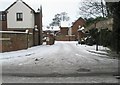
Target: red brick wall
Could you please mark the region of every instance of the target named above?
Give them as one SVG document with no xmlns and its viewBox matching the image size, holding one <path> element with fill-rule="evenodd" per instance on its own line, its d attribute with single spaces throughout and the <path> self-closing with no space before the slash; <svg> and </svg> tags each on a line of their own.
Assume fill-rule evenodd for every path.
<svg viewBox="0 0 120 85">
<path fill-rule="evenodd" d="M 20 34 L 12 33 L 3 33 L 2 36 L 2 38 L 8 38 L 11 40 L 4 40 L 0 41 L 1 43 L 2 41 L 2 52 L 14 51 L 19 50 L 26 49 L 31 46 L 32 46 L 32 36 L 30 35 L 26 36 L 28 35 L 26 34 L 24 34 L 20 33 L 22 34 L 18 33 Z M 30 41 L 27 41 L 27 37 L 28 37 L 28 40 Z"/>
<path fill-rule="evenodd" d="M 85 25 L 85 21 L 83 19 L 79 19 L 73 24 L 72 29 L 72 35 L 76 35 L 75 36 L 77 40 L 78 32 L 79 31 L 77 31 L 80 24 L 80 26 L 84 26 Z"/>
<path fill-rule="evenodd" d="M 55 39 L 55 40 L 60 41 L 75 41 L 75 36 L 62 35 L 58 35 L 60 36 L 56 36 Z"/>
<path fill-rule="evenodd" d="M 0 30 L 4 30 L 3 31 L 7 30 L 7 21 L 0 21 Z"/>
<path fill-rule="evenodd" d="M 60 27 L 60 31 L 61 35 L 68 35 L 68 32 L 69 28 L 67 27 Z"/>
</svg>

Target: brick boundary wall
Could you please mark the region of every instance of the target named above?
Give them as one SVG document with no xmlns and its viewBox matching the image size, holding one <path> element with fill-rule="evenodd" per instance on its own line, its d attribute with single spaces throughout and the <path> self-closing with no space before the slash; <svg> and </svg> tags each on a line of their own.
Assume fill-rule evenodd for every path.
<svg viewBox="0 0 120 85">
<path fill-rule="evenodd" d="M 32 40 L 32 34 L 29 34 L 25 32 L 14 32 L 10 31 L 12 32 L 8 31 L 10 32 L 4 32 L 0 33 L 1 35 L 2 33 L 2 37 L 0 38 L 0 42 L 3 44 L 0 44 L 0 49 L 2 49 L 1 52 L 18 51 L 17 50 L 27 49 L 27 48 L 32 46 L 33 42 L 32 43 L 33 38 Z"/>
<path fill-rule="evenodd" d="M 60 36 L 56 36 L 55 39 L 57 41 L 76 41 L 76 40 L 75 36 L 63 35 L 58 35 Z"/>
</svg>

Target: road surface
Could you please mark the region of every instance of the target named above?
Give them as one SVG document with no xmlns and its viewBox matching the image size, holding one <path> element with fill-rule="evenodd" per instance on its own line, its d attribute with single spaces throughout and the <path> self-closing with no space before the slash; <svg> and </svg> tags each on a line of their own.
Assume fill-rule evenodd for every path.
<svg viewBox="0 0 120 85">
<path fill-rule="evenodd" d="M 34 46 L 34 51 L 31 51 L 30 53 L 23 56 L 18 56 L 13 58 L 11 57 L 7 59 L 7 58 L 2 60 L 2 82 L 5 83 L 118 83 L 118 78 L 117 80 L 115 75 L 119 74 L 118 73 L 118 62 L 119 60 L 110 56 L 105 51 L 104 53 L 105 49 L 102 48 L 100 49 L 101 51 L 96 52 L 94 48 L 96 48 L 93 46 L 79 45 L 75 42 L 58 42 L 54 44 L 56 45 L 47 46 L 45 45 L 36 47 L 36 49 Z"/>
</svg>

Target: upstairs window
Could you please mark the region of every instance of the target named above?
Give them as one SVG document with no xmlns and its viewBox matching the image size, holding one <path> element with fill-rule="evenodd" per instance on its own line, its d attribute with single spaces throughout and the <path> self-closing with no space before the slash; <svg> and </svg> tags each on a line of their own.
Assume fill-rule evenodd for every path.
<svg viewBox="0 0 120 85">
<path fill-rule="evenodd" d="M 16 13 L 16 17 L 17 21 L 23 21 L 23 13 Z"/>
</svg>

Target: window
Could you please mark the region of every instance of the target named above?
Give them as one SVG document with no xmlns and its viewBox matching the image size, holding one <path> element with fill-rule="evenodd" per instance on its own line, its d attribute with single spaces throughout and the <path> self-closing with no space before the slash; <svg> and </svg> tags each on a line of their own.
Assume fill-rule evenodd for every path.
<svg viewBox="0 0 120 85">
<path fill-rule="evenodd" d="M 2 21 L 2 14 L 0 14 L 0 21 Z"/>
<path fill-rule="evenodd" d="M 23 19 L 23 13 L 16 13 L 16 17 L 17 21 L 22 21 Z"/>
<path fill-rule="evenodd" d="M 5 21 L 6 19 L 5 14 L 2 15 L 2 20 Z"/>
<path fill-rule="evenodd" d="M 5 14 L 0 14 L 0 21 L 5 21 L 6 19 Z"/>
</svg>

